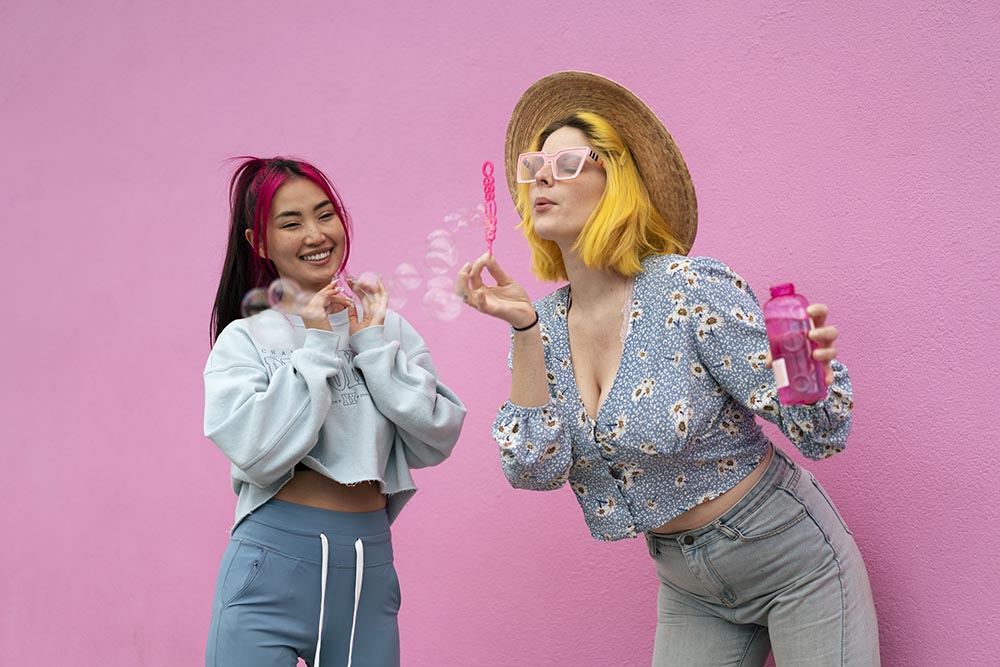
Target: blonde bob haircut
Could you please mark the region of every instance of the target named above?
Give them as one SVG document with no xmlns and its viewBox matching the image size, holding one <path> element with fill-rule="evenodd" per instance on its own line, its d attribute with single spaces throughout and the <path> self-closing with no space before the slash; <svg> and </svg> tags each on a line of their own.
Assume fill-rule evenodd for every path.
<svg viewBox="0 0 1000 667">
<path fill-rule="evenodd" d="M 684 254 L 684 248 L 671 231 L 668 223 L 654 206 L 628 147 L 616 129 L 603 117 L 591 112 L 580 111 L 552 123 L 537 134 L 528 150 L 539 151 L 549 136 L 561 127 L 574 127 L 583 132 L 596 152 L 603 157 L 606 174 L 605 191 L 572 247 L 588 267 L 602 269 L 612 269 L 626 276 L 633 276 L 642 270 L 641 260 L 650 255 L 675 253 Z M 529 184 L 517 184 L 517 209 L 522 217 L 520 227 L 532 248 L 532 269 L 539 279 L 547 281 L 568 280 L 560 248 L 555 242 L 543 239 L 534 230 L 529 197 Z"/>
</svg>

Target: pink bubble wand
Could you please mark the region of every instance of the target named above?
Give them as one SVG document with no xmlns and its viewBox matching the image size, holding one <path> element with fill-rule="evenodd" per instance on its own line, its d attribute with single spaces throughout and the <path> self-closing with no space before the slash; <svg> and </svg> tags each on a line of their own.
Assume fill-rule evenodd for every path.
<svg viewBox="0 0 1000 667">
<path fill-rule="evenodd" d="M 493 251 L 493 243 L 496 237 L 497 225 L 494 178 L 493 179 L 494 167 L 492 161 L 485 161 L 482 168 L 485 203 L 484 212 L 485 216 L 484 229 L 488 254 L 492 257 Z"/>
</svg>

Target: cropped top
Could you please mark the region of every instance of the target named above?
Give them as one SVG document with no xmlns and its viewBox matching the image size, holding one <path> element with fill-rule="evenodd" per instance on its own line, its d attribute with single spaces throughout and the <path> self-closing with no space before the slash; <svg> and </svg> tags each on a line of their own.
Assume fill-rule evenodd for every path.
<svg viewBox="0 0 1000 667">
<path fill-rule="evenodd" d="M 417 490 L 409 469 L 438 464 L 449 455 L 458 437 L 467 410 L 455 394 L 440 382 L 425 343 L 408 322 L 391 310 L 382 326 L 370 326 L 350 336 L 346 310 L 329 316 L 333 331 L 306 329 L 300 317 L 269 310 L 231 323 L 220 333 L 205 366 L 205 433 L 231 461 L 231 478 L 237 501 L 236 524 L 278 492 L 292 477 L 298 463 L 346 485 L 373 480 L 387 496 L 387 511 L 391 522 Z"/>
<path fill-rule="evenodd" d="M 594 539 L 615 540 L 637 536 L 732 488 L 756 467 L 766 454 L 769 442 L 754 416 L 774 422 L 805 456 L 816 460 L 841 452 L 850 429 L 853 398 L 847 369 L 837 361 L 832 362 L 835 378 L 826 398 L 812 405 L 783 406 L 778 400 L 774 373 L 764 365 L 768 345 L 760 305 L 746 282 L 723 263 L 713 258 L 661 255 L 644 258 L 642 271 L 635 277 L 628 325 L 618 372 L 595 420 L 590 418 L 578 392 L 571 359 L 567 321 L 569 286 L 563 287 L 536 302 L 548 381 L 549 399 L 542 407 L 522 407 L 506 401 L 492 425 L 505 475 L 513 487 L 537 490 L 557 489 L 569 480 Z"/>
</svg>

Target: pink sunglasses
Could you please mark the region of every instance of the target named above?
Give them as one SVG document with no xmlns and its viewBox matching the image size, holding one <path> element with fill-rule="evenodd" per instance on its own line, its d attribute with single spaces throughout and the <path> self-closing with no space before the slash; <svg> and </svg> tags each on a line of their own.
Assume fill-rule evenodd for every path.
<svg viewBox="0 0 1000 667">
<path fill-rule="evenodd" d="M 569 180 L 577 177 L 581 171 L 588 156 L 603 167 L 604 161 L 595 151 L 586 147 L 562 149 L 551 155 L 544 152 L 533 152 L 523 153 L 519 155 L 516 174 L 518 183 L 530 183 L 534 181 L 538 173 L 544 166 L 548 162 L 552 164 L 552 173 L 555 180 Z"/>
</svg>

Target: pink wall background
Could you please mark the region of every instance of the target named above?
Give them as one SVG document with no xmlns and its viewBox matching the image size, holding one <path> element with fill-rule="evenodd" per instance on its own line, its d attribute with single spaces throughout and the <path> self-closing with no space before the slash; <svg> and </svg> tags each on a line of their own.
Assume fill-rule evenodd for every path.
<svg viewBox="0 0 1000 667">
<path fill-rule="evenodd" d="M 0 5 L 0 139 L 6 297 L 0 341 L 9 370 L 0 405 L 0 463 L 4 472 L 0 524 L 0 664 L 195 665 L 202 660 L 212 589 L 234 505 L 224 458 L 201 434 L 202 370 L 208 347 L 208 319 L 224 245 L 228 155 L 288 153 L 313 159 L 332 174 L 357 222 L 353 269 L 389 272 L 401 262 L 421 263 L 425 236 L 448 214 L 477 205 L 482 195 L 479 168 L 485 158 L 501 164 L 505 122 L 520 92 L 542 74 L 569 67 L 599 72 L 629 85 L 662 116 L 687 157 L 699 196 L 701 229 L 694 251 L 728 261 L 762 293 L 773 282 L 792 278 L 808 297 L 829 303 L 858 395 L 855 428 L 845 455 L 810 467 L 826 485 L 853 528 L 871 571 L 886 666 L 992 665 L 1000 651 L 996 451 L 998 188 L 998 3 L 894 1 L 827 3 L 606 2 L 402 3 L 338 2 L 91 3 L 9 0 Z M 502 477 L 488 427 L 506 392 L 506 329 L 471 312 L 452 322 L 434 320 L 411 302 L 402 311 L 426 336 L 445 380 L 470 408 L 464 436 L 449 462 L 417 473 L 421 491 L 394 527 L 403 595 L 404 665 L 643 665 L 649 662 L 655 619 L 656 578 L 642 542 L 592 542 L 569 489 L 547 494 L 512 491 Z M 552 287 L 532 283 L 510 202 L 502 198 L 497 255 L 538 297 Z"/>
</svg>

